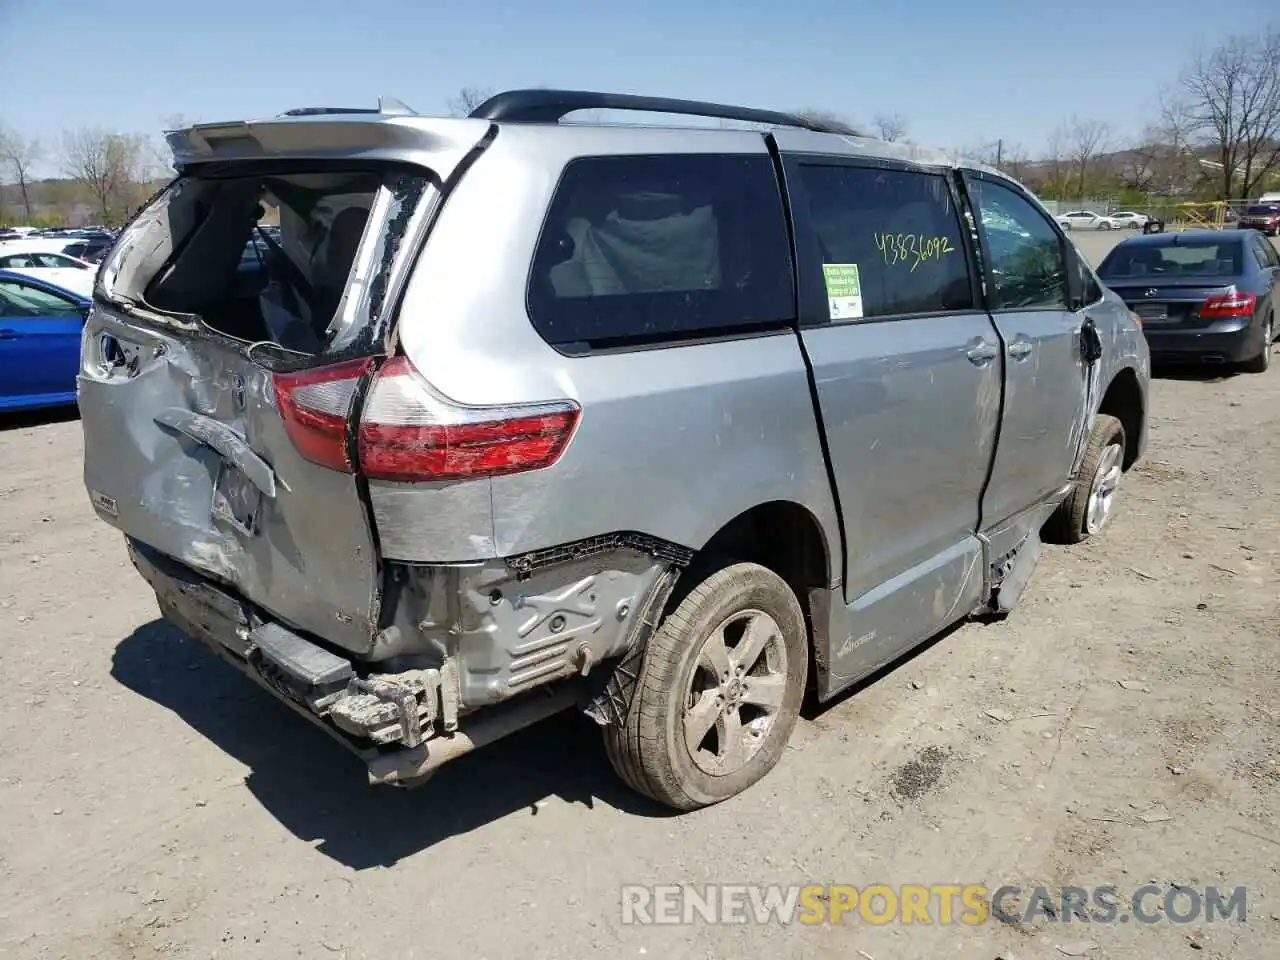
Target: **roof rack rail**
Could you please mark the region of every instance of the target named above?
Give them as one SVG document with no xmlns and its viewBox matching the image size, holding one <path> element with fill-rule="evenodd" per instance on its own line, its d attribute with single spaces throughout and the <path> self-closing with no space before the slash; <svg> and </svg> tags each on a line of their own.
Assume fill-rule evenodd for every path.
<svg viewBox="0 0 1280 960">
<path fill-rule="evenodd" d="M 606 109 L 694 116 L 759 123 L 775 126 L 795 127 L 817 132 L 859 135 L 854 128 L 789 113 L 689 100 L 587 91 L 535 89 L 503 91 L 491 97 L 472 110 L 469 117 L 499 122 L 542 123 L 556 123 L 572 112 L 591 109 Z"/>
</svg>

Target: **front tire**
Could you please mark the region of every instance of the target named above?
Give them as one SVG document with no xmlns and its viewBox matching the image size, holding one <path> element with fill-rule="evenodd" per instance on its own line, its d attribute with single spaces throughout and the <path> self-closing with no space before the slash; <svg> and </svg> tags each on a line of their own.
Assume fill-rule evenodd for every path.
<svg viewBox="0 0 1280 960">
<path fill-rule="evenodd" d="M 1047 531 L 1055 541 L 1070 544 L 1079 543 L 1102 532 L 1114 513 L 1114 501 L 1118 484 L 1122 476 L 1126 441 L 1124 427 L 1117 418 L 1104 414 L 1097 414 L 1079 474 L 1067 498 L 1050 518 Z"/>
<path fill-rule="evenodd" d="M 714 804 L 747 790 L 775 767 L 797 722 L 808 674 L 808 635 L 804 616 L 794 591 L 778 575 L 758 564 L 738 563 L 716 570 L 689 592 L 648 641 L 632 701 L 622 723 L 604 729 L 605 748 L 614 770 L 631 788 L 675 809 L 690 810 Z"/>
</svg>

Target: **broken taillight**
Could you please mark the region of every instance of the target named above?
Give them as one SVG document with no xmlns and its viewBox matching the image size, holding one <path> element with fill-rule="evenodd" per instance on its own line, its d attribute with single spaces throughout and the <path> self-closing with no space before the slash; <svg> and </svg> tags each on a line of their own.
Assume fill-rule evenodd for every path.
<svg viewBox="0 0 1280 960">
<path fill-rule="evenodd" d="M 1251 316 L 1256 308 L 1256 296 L 1252 294 L 1234 293 L 1212 296 L 1206 299 L 1199 311 L 1199 315 L 1203 318 L 1221 319 Z"/>
<path fill-rule="evenodd" d="M 353 465 L 350 459 L 348 426 L 353 398 L 360 381 L 372 365 L 372 360 L 367 358 L 294 373 L 275 373 L 273 380 L 278 407 L 287 432 L 297 451 L 309 461 L 343 472 L 353 472 Z"/>
<path fill-rule="evenodd" d="M 358 457 L 361 471 L 370 478 L 405 481 L 445 480 L 518 473 L 552 465 L 566 449 L 580 416 L 580 407 L 571 400 L 501 407 L 472 407 L 456 403 L 438 394 L 404 356 L 390 359 L 378 372 L 365 403 L 358 429 Z"/>
</svg>

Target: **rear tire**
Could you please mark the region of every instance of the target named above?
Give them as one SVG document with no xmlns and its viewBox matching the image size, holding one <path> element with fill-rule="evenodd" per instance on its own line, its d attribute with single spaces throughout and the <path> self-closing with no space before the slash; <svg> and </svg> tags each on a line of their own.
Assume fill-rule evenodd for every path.
<svg viewBox="0 0 1280 960">
<path fill-rule="evenodd" d="M 1268 319 L 1263 335 L 1264 344 L 1261 353 L 1240 365 L 1243 371 L 1250 373 L 1265 373 L 1269 368 L 1273 352 L 1272 345 L 1274 338 L 1274 315 Z"/>
<path fill-rule="evenodd" d="M 1123 426 L 1117 418 L 1104 414 L 1097 414 L 1079 474 L 1068 496 L 1046 523 L 1046 532 L 1054 541 L 1069 544 L 1079 543 L 1103 531 L 1113 514 L 1116 489 L 1122 474 L 1126 439 Z"/>
<path fill-rule="evenodd" d="M 808 637 L 804 615 L 794 591 L 767 567 L 739 562 L 713 572 L 694 587 L 660 625 L 647 644 L 631 704 L 621 724 L 604 728 L 604 747 L 615 772 L 633 789 L 677 810 L 690 810 L 714 804 L 740 793 L 762 779 L 778 762 L 797 721 L 808 675 Z"/>
</svg>

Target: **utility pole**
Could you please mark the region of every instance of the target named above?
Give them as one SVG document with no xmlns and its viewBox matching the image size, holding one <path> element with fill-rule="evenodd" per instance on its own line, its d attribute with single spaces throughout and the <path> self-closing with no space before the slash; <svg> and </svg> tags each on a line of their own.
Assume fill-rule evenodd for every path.
<svg viewBox="0 0 1280 960">
<path fill-rule="evenodd" d="M 1002 170 L 1002 156 L 1003 140 L 998 138 L 997 145 L 996 163 L 995 165 L 998 170 Z"/>
</svg>

